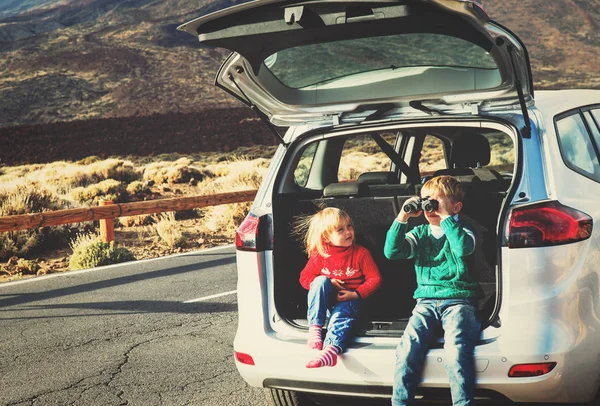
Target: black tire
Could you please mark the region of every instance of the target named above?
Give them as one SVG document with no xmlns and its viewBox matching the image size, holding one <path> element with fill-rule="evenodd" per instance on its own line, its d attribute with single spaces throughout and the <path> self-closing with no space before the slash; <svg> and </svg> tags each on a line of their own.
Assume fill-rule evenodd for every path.
<svg viewBox="0 0 600 406">
<path fill-rule="evenodd" d="M 301 393 L 293 391 L 284 390 L 276 389 L 265 389 L 267 401 L 268 406 L 314 406 L 317 404 L 312 401 L 305 395 Z"/>
</svg>

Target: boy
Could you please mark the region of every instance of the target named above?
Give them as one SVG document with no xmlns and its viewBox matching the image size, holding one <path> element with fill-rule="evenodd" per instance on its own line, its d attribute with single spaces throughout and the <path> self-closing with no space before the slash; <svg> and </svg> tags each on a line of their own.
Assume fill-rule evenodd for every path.
<svg viewBox="0 0 600 406">
<path fill-rule="evenodd" d="M 476 242 L 473 232 L 460 220 L 458 214 L 462 209 L 464 194 L 461 184 L 451 176 L 440 176 L 425 182 L 420 195 L 429 199 L 429 206 L 424 211 L 419 204 L 416 211 L 408 211 L 406 207 L 419 202 L 416 197 L 408 199 L 387 233 L 384 249 L 385 256 L 390 259 L 401 259 L 414 258 L 417 286 L 414 296 L 417 303 L 396 351 L 396 361 L 393 388 L 392 406 L 400 406 L 412 404 L 429 344 L 439 328 L 444 330 L 445 352 L 444 365 L 449 378 L 453 406 L 474 405 L 475 368 L 474 363 L 474 346 L 480 335 L 480 324 L 476 316 L 476 299 L 481 296 L 481 289 L 470 273 L 465 258 L 474 252 Z M 420 225 L 407 232 L 408 218 L 418 216 L 423 212 L 429 224 Z"/>
</svg>

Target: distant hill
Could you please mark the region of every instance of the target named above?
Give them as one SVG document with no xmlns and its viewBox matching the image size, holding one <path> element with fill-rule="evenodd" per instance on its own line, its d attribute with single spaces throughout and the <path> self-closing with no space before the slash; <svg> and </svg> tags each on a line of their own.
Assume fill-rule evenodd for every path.
<svg viewBox="0 0 600 406">
<path fill-rule="evenodd" d="M 213 86 L 215 73 L 228 51 L 201 47 L 196 38 L 176 30 L 177 25 L 199 16 L 243 1 L 239 0 L 55 0 L 1 0 L 0 5 L 0 127 L 136 116 L 191 114 L 208 109 L 239 107 L 240 103 Z M 481 0 L 489 15 L 518 34 L 529 48 L 536 88 L 591 87 L 600 88 L 599 68 L 600 64 L 600 0 Z"/>
<path fill-rule="evenodd" d="M 0 18 L 8 17 L 20 14 L 21 13 L 52 6 L 60 4 L 62 2 L 59 0 L 3 0 L 0 3 Z"/>
<path fill-rule="evenodd" d="M 236 3 L 228 0 L 210 1 L 173 0 L 161 1 L 137 0 L 67 0 L 52 2 L 39 0 L 28 4 L 47 7 L 19 11 L 21 3 L 14 2 L 15 7 L 8 9 L 3 5 L 4 12 L 11 11 L 11 16 L 0 19 L 0 126 L 45 123 L 86 119 L 174 113 L 189 113 L 209 108 L 240 106 L 239 102 L 214 88 L 213 84 L 216 71 L 227 52 L 208 48 L 202 48 L 195 37 L 175 30 L 179 24 L 211 11 L 216 7 L 223 7 Z"/>
<path fill-rule="evenodd" d="M 536 89 L 583 88 L 600 88 L 600 0 L 481 0 L 490 17 L 507 27 L 521 38 L 529 50 L 534 80 L 534 84 Z"/>
</svg>

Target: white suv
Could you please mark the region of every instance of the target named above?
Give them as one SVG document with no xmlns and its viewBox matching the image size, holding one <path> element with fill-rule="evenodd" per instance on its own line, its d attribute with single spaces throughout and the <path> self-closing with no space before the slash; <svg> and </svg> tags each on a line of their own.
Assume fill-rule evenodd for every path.
<svg viewBox="0 0 600 406">
<path fill-rule="evenodd" d="M 464 0 L 326 1 L 259 0 L 233 7 L 188 22 L 179 28 L 198 36 L 202 44 L 232 50 L 217 75 L 216 84 L 254 109 L 281 142 L 250 212 L 236 233 L 239 321 L 234 347 L 237 369 L 250 385 L 266 388 L 270 405 L 308 405 L 318 394 L 390 399 L 396 348 L 414 304 L 415 277 L 411 261 L 389 261 L 382 255 L 385 234 L 407 197 L 417 194 L 425 179 L 449 173 L 464 182 L 467 192 L 463 213 L 476 223 L 477 249 L 471 259 L 471 270 L 477 273 L 487 296 L 480 302 L 481 338 L 476 348 L 477 396 L 524 402 L 592 402 L 600 383 L 600 233 L 596 224 L 600 218 L 600 91 L 586 90 L 536 92 L 535 99 L 527 50 L 513 32 L 491 20 L 475 1 Z M 383 277 L 382 289 L 367 299 L 356 337 L 334 368 L 307 369 L 304 364 L 315 355 L 307 346 L 306 293 L 297 280 L 307 258 L 301 243 L 290 233 L 295 219 L 325 206 L 341 207 L 353 217 L 358 242 L 371 250 Z M 449 396 L 442 337 L 429 350 L 419 390 L 423 397 Z"/>
</svg>

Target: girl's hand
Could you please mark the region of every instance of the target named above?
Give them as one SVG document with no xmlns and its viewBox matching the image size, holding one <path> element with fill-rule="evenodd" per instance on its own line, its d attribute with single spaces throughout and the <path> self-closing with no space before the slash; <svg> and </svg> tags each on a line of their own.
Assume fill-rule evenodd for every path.
<svg viewBox="0 0 600 406">
<path fill-rule="evenodd" d="M 331 278 L 331 282 L 335 289 L 339 291 L 343 289 L 344 281 L 337 279 Z"/>
<path fill-rule="evenodd" d="M 340 302 L 346 301 L 359 299 L 359 294 L 354 291 L 344 290 L 340 290 L 337 295 L 337 301 Z"/>
</svg>

